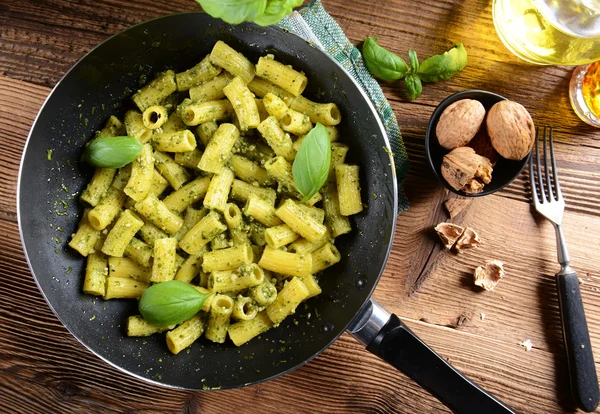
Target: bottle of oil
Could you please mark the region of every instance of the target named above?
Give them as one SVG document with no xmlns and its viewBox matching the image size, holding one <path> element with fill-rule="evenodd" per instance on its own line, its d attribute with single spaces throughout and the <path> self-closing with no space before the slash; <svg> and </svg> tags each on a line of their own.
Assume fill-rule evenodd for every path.
<svg viewBox="0 0 600 414">
<path fill-rule="evenodd" d="M 571 104 L 576 114 L 585 122 L 593 126 L 600 128 L 600 61 L 594 63 L 577 67 L 573 73 L 571 78 L 569 91 Z"/>
<path fill-rule="evenodd" d="M 508 49 L 521 58 L 531 63 L 546 65 L 577 65 L 589 63 L 600 59 L 600 0 L 493 0 L 493 20 L 499 36 Z"/>
</svg>

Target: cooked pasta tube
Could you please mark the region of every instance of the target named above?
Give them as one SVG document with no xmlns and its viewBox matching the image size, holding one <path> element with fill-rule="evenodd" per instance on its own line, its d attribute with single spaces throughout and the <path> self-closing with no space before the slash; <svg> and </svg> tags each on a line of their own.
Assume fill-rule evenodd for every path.
<svg viewBox="0 0 600 414">
<path fill-rule="evenodd" d="M 85 293 L 97 296 L 103 296 L 106 291 L 106 280 L 108 273 L 107 260 L 103 254 L 92 253 L 87 256 L 87 261 L 83 286 L 83 290 Z"/>
<path fill-rule="evenodd" d="M 272 178 L 265 169 L 247 158 L 239 155 L 233 154 L 230 159 L 229 162 L 236 176 L 243 181 L 251 183 L 256 183 L 260 185 L 267 186 L 272 184 L 274 180 Z"/>
<path fill-rule="evenodd" d="M 177 241 L 175 238 L 165 238 L 156 240 L 154 247 L 154 259 L 150 279 L 151 282 L 156 283 L 174 280 L 177 269 L 176 255 Z"/>
<path fill-rule="evenodd" d="M 265 309 L 268 316 L 274 324 L 279 324 L 289 315 L 294 313 L 298 305 L 303 301 L 307 299 L 310 294 L 307 288 L 299 277 L 295 277 L 286 283 L 282 290 L 278 294 L 276 300 Z"/>
<path fill-rule="evenodd" d="M 106 291 L 103 298 L 106 300 L 110 299 L 125 298 L 139 298 L 148 287 L 147 283 L 142 282 L 129 278 L 124 278 L 110 277 L 110 276 L 106 278 Z"/>
<path fill-rule="evenodd" d="M 105 195 L 101 200 L 88 214 L 88 222 L 95 230 L 104 230 L 120 212 L 126 197 L 124 193 L 113 187 L 109 187 Z"/>
<path fill-rule="evenodd" d="M 190 99 L 195 102 L 202 102 L 221 99 L 225 98 L 225 94 L 223 93 L 223 89 L 234 77 L 226 71 L 213 79 L 193 87 L 189 89 Z"/>
<path fill-rule="evenodd" d="M 127 258 L 117 257 L 108 257 L 108 275 L 111 277 L 134 279 L 148 284 L 150 277 L 150 270 L 141 266 L 132 260 Z"/>
<path fill-rule="evenodd" d="M 168 195 L 163 201 L 166 206 L 172 211 L 178 214 L 182 212 L 189 206 L 201 200 L 207 193 L 211 179 L 208 177 L 200 177 L 184 185 L 184 186 Z"/>
<path fill-rule="evenodd" d="M 264 250 L 258 265 L 263 269 L 286 275 L 301 276 L 305 276 L 311 274 L 312 263 L 312 259 L 310 255 L 302 255 L 286 252 L 282 250 L 275 249 L 267 245 Z"/>
<path fill-rule="evenodd" d="M 359 213 L 363 210 L 360 193 L 359 178 L 359 167 L 356 165 L 338 164 L 335 168 L 337 186 L 339 203 L 339 211 L 342 216 L 347 216 Z"/>
<path fill-rule="evenodd" d="M 152 143 L 155 149 L 159 151 L 180 153 L 181 152 L 188 152 L 194 150 L 196 147 L 196 140 L 193 133 L 186 129 L 181 131 L 154 134 L 152 137 Z"/>
<path fill-rule="evenodd" d="M 265 94 L 262 100 L 265 108 L 269 115 L 273 116 L 277 119 L 282 118 L 289 109 L 284 100 L 270 92 Z"/>
<path fill-rule="evenodd" d="M 218 213 L 213 211 L 203 218 L 183 237 L 179 243 L 179 245 L 183 250 L 189 254 L 196 254 L 215 237 L 226 230 L 227 228 L 220 220 Z"/>
<path fill-rule="evenodd" d="M 126 113 L 124 120 L 124 124 L 126 129 L 127 135 L 134 138 L 142 143 L 145 143 L 149 141 L 152 135 L 152 130 L 145 127 L 142 114 L 136 111 L 131 110 Z"/>
<path fill-rule="evenodd" d="M 176 152 L 174 156 L 174 161 L 178 164 L 188 168 L 197 169 L 197 166 L 203 154 L 203 152 L 197 148 L 193 149 L 194 150 L 183 152 Z"/>
<path fill-rule="evenodd" d="M 341 114 L 339 109 L 335 103 L 316 103 L 302 96 L 298 96 L 288 104 L 290 108 L 304 114 L 308 115 L 312 123 L 316 123 L 318 122 L 326 126 L 331 126 L 338 125 L 341 121 Z"/>
<path fill-rule="evenodd" d="M 107 121 L 102 129 L 97 133 L 96 138 L 113 137 L 126 135 L 126 130 L 122 122 L 118 118 L 113 115 L 111 115 Z"/>
<path fill-rule="evenodd" d="M 250 320 L 243 320 L 229 326 L 228 333 L 230 338 L 236 346 L 240 346 L 257 336 L 265 332 L 273 326 L 272 322 L 264 311 L 259 313 L 258 313 L 256 317 Z"/>
<path fill-rule="evenodd" d="M 224 123 L 219 126 L 207 146 L 198 166 L 199 169 L 216 174 L 220 172 L 231 155 L 231 151 L 240 135 L 240 131 L 232 124 Z"/>
<path fill-rule="evenodd" d="M 249 197 L 243 210 L 246 215 L 251 217 L 266 226 L 269 227 L 275 226 L 281 223 L 281 219 L 276 216 L 274 207 L 267 201 L 255 194 L 251 194 Z"/>
<path fill-rule="evenodd" d="M 167 179 L 165 179 L 155 168 L 152 175 L 152 181 L 150 187 L 148 191 L 148 195 L 153 195 L 159 197 L 170 185 Z"/>
<path fill-rule="evenodd" d="M 151 222 L 162 230 L 172 235 L 176 233 L 181 227 L 183 223 L 183 219 L 178 215 L 174 213 L 160 200 L 154 196 L 148 196 L 142 201 L 135 204 L 135 210 L 145 217 Z"/>
<path fill-rule="evenodd" d="M 90 209 L 86 209 L 80 222 L 77 231 L 73 235 L 71 241 L 69 242 L 69 246 L 78 252 L 83 256 L 87 256 L 94 251 L 94 247 L 100 236 L 100 231 L 95 229 L 89 224 L 87 216 L 89 213 Z"/>
<path fill-rule="evenodd" d="M 259 306 L 264 307 L 269 305 L 276 299 L 277 295 L 277 290 L 273 284 L 269 281 L 265 281 L 259 285 L 253 287 L 249 289 L 249 295 Z"/>
<path fill-rule="evenodd" d="M 233 310 L 234 302 L 232 298 L 228 296 L 219 294 L 214 296 L 211 302 L 208 321 L 205 333 L 205 337 L 213 342 L 224 343 L 227 335 L 227 331 L 230 324 L 230 317 Z"/>
<path fill-rule="evenodd" d="M 132 260 L 141 266 L 145 268 L 149 267 L 152 256 L 153 250 L 151 246 L 138 239 L 135 237 L 133 237 L 127 246 L 124 252 L 124 256 Z"/>
<path fill-rule="evenodd" d="M 145 127 L 150 130 L 158 129 L 167 121 L 168 117 L 168 113 L 167 109 L 163 106 L 159 105 L 153 105 L 145 110 L 142 115 L 142 120 Z"/>
<path fill-rule="evenodd" d="M 276 211 L 276 215 L 294 231 L 306 239 L 312 242 L 316 242 L 324 236 L 326 229 L 326 227 L 313 217 L 310 214 L 291 199 L 287 199 Z"/>
<path fill-rule="evenodd" d="M 231 118 L 234 113 L 234 109 L 230 101 L 223 99 L 224 100 L 204 101 L 206 102 L 194 103 L 188 105 L 182 110 L 181 115 L 183 120 L 186 125 L 191 126 L 200 125 L 198 124 L 214 121 L 222 121 Z"/>
<path fill-rule="evenodd" d="M 210 181 L 203 203 L 204 207 L 222 212 L 225 210 L 229 193 L 234 179 L 234 174 L 228 167 L 224 167 L 219 173 L 213 175 L 212 179 Z"/>
<path fill-rule="evenodd" d="M 145 223 L 129 210 L 124 210 L 119 216 L 115 224 L 108 234 L 102 248 L 102 252 L 108 255 L 118 257 L 122 257 L 127 246 L 136 233 Z"/>
<path fill-rule="evenodd" d="M 250 91 L 241 77 L 237 76 L 222 89 L 225 95 L 231 103 L 240 124 L 240 131 L 246 131 L 250 128 L 256 128 L 260 122 L 260 117 L 256 103 L 254 99 L 254 95 Z"/>
<path fill-rule="evenodd" d="M 258 309 L 254 302 L 251 298 L 242 296 L 238 296 L 234 303 L 234 307 L 232 313 L 232 318 L 238 320 L 250 320 L 256 317 L 258 313 Z"/>
<path fill-rule="evenodd" d="M 254 194 L 263 199 L 274 205 L 277 195 L 276 191 L 271 188 L 266 188 L 258 187 L 240 180 L 234 179 L 232 184 L 230 196 L 236 200 L 245 202 L 249 199 L 250 195 Z"/>
<path fill-rule="evenodd" d="M 232 239 L 234 245 L 242 245 L 249 242 L 249 240 L 247 232 L 244 228 L 244 224 L 242 220 L 242 215 L 241 211 L 237 205 L 233 203 L 228 203 L 224 211 L 224 217 Z"/>
<path fill-rule="evenodd" d="M 255 76 L 255 67 L 246 57 L 232 48 L 224 42 L 219 40 L 217 41 L 210 54 L 210 59 L 213 64 L 223 68 L 234 76 L 239 76 L 247 85 Z"/>
<path fill-rule="evenodd" d="M 163 331 L 173 329 L 175 325 L 161 327 L 153 325 L 148 322 L 140 315 L 136 315 L 128 317 L 126 327 L 127 336 L 134 337 L 143 337 L 150 336 L 156 333 L 163 332 Z"/>
<path fill-rule="evenodd" d="M 96 168 L 92 177 L 92 178 L 82 193 L 79 199 L 95 207 L 100 201 L 110 186 L 118 170 L 111 168 Z"/>
<path fill-rule="evenodd" d="M 323 205 L 325 213 L 326 222 L 331 230 L 331 233 L 334 238 L 344 234 L 349 233 L 352 229 L 350 221 L 347 217 L 340 214 L 339 205 L 339 200 L 336 186 L 331 185 L 327 190 L 323 192 Z"/>
<path fill-rule="evenodd" d="M 219 127 L 215 121 L 208 121 L 210 122 L 203 123 L 197 126 L 196 133 L 200 139 L 205 148 L 207 147 L 214 134 Z"/>
<path fill-rule="evenodd" d="M 283 224 L 268 228 L 265 231 L 265 242 L 273 248 L 277 249 L 291 243 L 300 238 L 300 235 L 292 230 L 287 224 Z"/>
<path fill-rule="evenodd" d="M 204 217 L 208 214 L 209 210 L 204 208 L 198 210 L 191 207 L 187 207 L 185 211 L 184 219 L 182 227 L 180 229 L 173 237 L 177 239 L 178 241 L 182 239 L 189 230 L 194 226 Z"/>
<path fill-rule="evenodd" d="M 279 117 L 279 122 L 283 130 L 292 134 L 297 135 L 302 135 L 306 134 L 312 130 L 313 126 L 308 115 L 303 114 L 297 111 L 289 109 L 285 113 L 280 119 Z"/>
<path fill-rule="evenodd" d="M 293 144 L 289 135 L 284 132 L 276 118 L 274 116 L 270 116 L 259 124 L 257 128 L 258 130 L 276 154 L 284 158 L 288 161 L 292 161 L 295 157 L 295 153 L 293 149 Z"/>
<path fill-rule="evenodd" d="M 185 283 L 189 283 L 200 273 L 202 265 L 203 257 L 207 250 L 203 249 L 197 254 L 188 256 L 188 258 L 184 261 L 183 265 L 179 268 L 175 276 L 175 280 L 181 281 Z"/>
<path fill-rule="evenodd" d="M 117 189 L 122 191 L 125 187 L 131 176 L 132 166 L 131 163 L 119 169 L 112 182 L 111 186 Z"/>
<path fill-rule="evenodd" d="M 203 82 L 209 81 L 217 76 L 221 72 L 221 68 L 213 65 L 210 60 L 209 54 L 201 62 L 184 72 L 178 73 L 175 76 L 178 91 L 182 91 L 189 90 L 190 88 Z"/>
<path fill-rule="evenodd" d="M 137 92 L 132 99 L 138 107 L 141 112 L 145 111 L 149 106 L 157 105 L 171 94 L 177 90 L 177 87 L 175 79 L 175 73 L 171 70 L 169 70 L 159 75 L 152 81 Z"/>
<path fill-rule="evenodd" d="M 185 168 L 175 162 L 169 155 L 159 151 L 155 151 L 154 154 L 156 168 L 159 172 L 169 183 L 176 191 L 190 179 L 190 175 L 185 169 Z"/>
<path fill-rule="evenodd" d="M 328 243 L 311 253 L 312 259 L 312 264 L 311 273 L 314 274 L 323 270 L 337 263 L 341 260 L 341 255 L 337 248 L 332 243 Z"/>
<path fill-rule="evenodd" d="M 152 146 L 148 144 L 144 144 L 141 153 L 132 161 L 131 174 L 129 180 L 122 191 L 135 201 L 142 201 L 147 196 L 152 185 L 154 170 L 154 159 Z"/>
<path fill-rule="evenodd" d="M 202 265 L 202 271 L 209 273 L 214 271 L 229 270 L 234 270 L 243 265 L 250 265 L 253 261 L 253 252 L 249 243 L 241 245 L 215 250 L 204 254 Z"/>
<path fill-rule="evenodd" d="M 168 349 L 174 354 L 177 354 L 188 347 L 200 337 L 204 331 L 205 323 L 202 315 L 199 313 L 197 314 L 166 334 L 166 341 Z"/>
<path fill-rule="evenodd" d="M 308 80 L 306 76 L 290 67 L 283 64 L 275 60 L 273 55 L 268 55 L 263 57 L 259 58 L 256 68 L 256 74 L 260 77 L 269 80 L 269 81 L 295 96 L 299 96 L 304 90 L 308 84 Z"/>
<path fill-rule="evenodd" d="M 211 272 L 208 279 L 208 290 L 215 292 L 235 292 L 259 285 L 265 280 L 265 275 L 263 269 L 256 264 L 253 263 L 249 265 L 242 265 L 235 271 L 230 270 L 216 271 Z"/>
</svg>

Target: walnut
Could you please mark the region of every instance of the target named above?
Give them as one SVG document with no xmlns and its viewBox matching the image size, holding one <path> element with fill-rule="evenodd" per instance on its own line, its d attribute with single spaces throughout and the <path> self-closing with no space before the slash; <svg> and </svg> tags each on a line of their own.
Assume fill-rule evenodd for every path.
<svg viewBox="0 0 600 414">
<path fill-rule="evenodd" d="M 476 154 L 472 147 L 459 147 L 444 156 L 441 169 L 442 175 L 447 182 L 455 189 L 469 194 L 478 193 L 483 191 L 484 184 L 488 184 L 491 180 L 492 173 L 493 169 L 490 161 L 486 158 Z"/>
<path fill-rule="evenodd" d="M 452 223 L 444 222 L 440 223 L 434 228 L 440 238 L 447 249 L 451 249 L 459 238 L 463 233 L 464 229 L 460 226 Z"/>
<path fill-rule="evenodd" d="M 473 138 L 482 125 L 486 112 L 484 107 L 478 100 L 464 99 L 453 103 L 446 108 L 442 113 L 438 121 L 436 128 L 436 135 L 441 146 L 449 150 L 464 146 Z"/>
<path fill-rule="evenodd" d="M 464 198 L 459 198 L 449 199 L 444 202 L 444 205 L 448 212 L 451 220 L 455 217 L 472 202 L 472 198 Z"/>
<path fill-rule="evenodd" d="M 493 167 L 500 157 L 497 151 L 493 147 L 489 136 L 485 128 L 482 128 L 473 138 L 468 144 L 468 146 L 474 149 L 477 154 L 486 158 L 490 160 Z"/>
<path fill-rule="evenodd" d="M 456 252 L 459 253 L 466 249 L 477 247 L 482 243 L 477 233 L 470 227 L 466 227 L 463 232 L 456 241 L 453 247 Z"/>
<path fill-rule="evenodd" d="M 483 288 L 488 291 L 492 291 L 500 280 L 504 277 L 505 273 L 502 262 L 498 260 L 487 260 L 484 266 L 480 266 L 475 269 L 474 276 L 474 284 Z"/>
<path fill-rule="evenodd" d="M 527 156 L 531 150 L 535 141 L 535 129 L 533 121 L 529 113 L 521 104 L 512 101 L 504 100 L 497 103 L 489 110 L 486 121 L 487 129 L 492 144 L 495 150 L 504 158 L 514 160 L 521 160 Z"/>
</svg>

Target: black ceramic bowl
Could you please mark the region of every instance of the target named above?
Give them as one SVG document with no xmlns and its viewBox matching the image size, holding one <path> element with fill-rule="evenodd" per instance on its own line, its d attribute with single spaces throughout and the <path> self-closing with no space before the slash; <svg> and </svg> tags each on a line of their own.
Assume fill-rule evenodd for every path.
<svg viewBox="0 0 600 414">
<path fill-rule="evenodd" d="M 520 161 L 508 160 L 500 157 L 494 167 L 491 182 L 485 185 L 482 192 L 474 194 L 468 194 L 462 191 L 458 191 L 448 184 L 442 175 L 441 170 L 443 156 L 450 152 L 439 144 L 436 133 L 436 128 L 440 117 L 443 112 L 448 106 L 457 101 L 464 99 L 473 99 L 481 102 L 487 111 L 496 103 L 507 98 L 491 92 L 479 90 L 468 90 L 453 94 L 442 101 L 433 112 L 428 125 L 425 138 L 425 147 L 427 159 L 432 170 L 437 179 L 449 190 L 459 195 L 469 197 L 475 197 L 487 195 L 495 192 L 505 187 L 518 177 L 527 163 L 529 156 Z"/>
</svg>

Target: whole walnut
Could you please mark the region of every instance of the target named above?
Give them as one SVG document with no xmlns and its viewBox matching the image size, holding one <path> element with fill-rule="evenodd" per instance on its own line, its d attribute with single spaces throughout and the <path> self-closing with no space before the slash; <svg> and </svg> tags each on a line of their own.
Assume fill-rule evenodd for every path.
<svg viewBox="0 0 600 414">
<path fill-rule="evenodd" d="M 521 160 L 527 156 L 531 150 L 535 141 L 535 129 L 533 121 L 529 113 L 521 104 L 508 100 L 504 100 L 497 103 L 489 110 L 486 120 L 487 130 L 493 147 L 502 157 L 512 160 Z"/>
<path fill-rule="evenodd" d="M 441 146 L 446 149 L 450 150 L 467 145 L 479 130 L 485 117 L 486 112 L 484 107 L 479 101 L 470 99 L 464 99 L 453 103 L 446 108 L 442 113 L 436 127 L 436 135 Z"/>
</svg>

